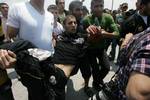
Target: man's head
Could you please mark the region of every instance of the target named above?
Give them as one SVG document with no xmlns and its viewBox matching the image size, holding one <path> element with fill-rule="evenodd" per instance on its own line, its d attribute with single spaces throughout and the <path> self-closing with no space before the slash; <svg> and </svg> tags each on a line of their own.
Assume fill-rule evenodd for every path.
<svg viewBox="0 0 150 100">
<path fill-rule="evenodd" d="M 64 28 L 67 33 L 72 34 L 76 33 L 77 27 L 77 23 L 76 18 L 72 15 L 67 15 L 63 22 L 63 24 Z"/>
<path fill-rule="evenodd" d="M 59 9 L 60 10 L 64 10 L 65 6 L 65 0 L 56 0 L 55 2 Z"/>
<path fill-rule="evenodd" d="M 122 12 L 126 12 L 128 9 L 128 4 L 127 3 L 123 3 L 121 6 L 121 10 Z"/>
<path fill-rule="evenodd" d="M 139 10 L 140 9 L 141 1 L 142 0 L 137 0 L 136 5 L 136 10 Z"/>
<path fill-rule="evenodd" d="M 0 3 L 0 10 L 3 16 L 7 18 L 8 14 L 8 11 L 9 7 L 7 3 Z"/>
<path fill-rule="evenodd" d="M 93 13 L 96 17 L 100 17 L 102 15 L 104 7 L 104 0 L 92 0 L 91 3 L 91 9 L 92 15 Z"/>
<path fill-rule="evenodd" d="M 53 14 L 56 21 L 58 18 L 58 7 L 55 5 L 49 5 L 47 10 Z"/>
<path fill-rule="evenodd" d="M 140 3 L 139 8 L 139 10 L 142 14 L 146 16 L 150 16 L 150 0 L 139 0 L 139 5 Z"/>
<path fill-rule="evenodd" d="M 83 9 L 82 2 L 78 1 L 72 1 L 69 6 L 69 9 L 70 13 L 76 17 L 76 19 L 79 19 L 83 17 Z"/>
</svg>

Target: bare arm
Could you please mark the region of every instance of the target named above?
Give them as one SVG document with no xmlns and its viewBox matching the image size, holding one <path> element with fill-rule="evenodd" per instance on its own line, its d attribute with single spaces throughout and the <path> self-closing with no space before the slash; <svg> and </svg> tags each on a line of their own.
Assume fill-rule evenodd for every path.
<svg viewBox="0 0 150 100">
<path fill-rule="evenodd" d="M 132 72 L 130 77 L 128 83 L 126 90 L 127 99 L 130 100 L 150 100 L 150 77 L 141 73 L 137 72 Z"/>
<path fill-rule="evenodd" d="M 125 38 L 121 46 L 121 48 L 123 48 L 127 45 L 129 41 L 133 36 L 133 34 L 131 33 L 127 33 L 129 34 L 126 34 Z"/>
</svg>

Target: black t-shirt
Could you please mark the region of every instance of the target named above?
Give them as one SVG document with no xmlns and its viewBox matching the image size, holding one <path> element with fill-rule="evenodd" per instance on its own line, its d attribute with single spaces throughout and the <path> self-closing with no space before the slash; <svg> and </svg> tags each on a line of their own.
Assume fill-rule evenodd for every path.
<svg viewBox="0 0 150 100">
<path fill-rule="evenodd" d="M 84 48 L 85 44 L 84 46 L 84 39 L 77 36 L 73 36 L 63 35 L 66 34 L 68 33 L 62 33 L 64 34 L 60 36 L 59 37 L 56 43 L 55 51 L 53 59 L 53 63 L 56 64 L 66 64 L 77 65 L 75 64 L 79 63 L 80 60 L 84 54 L 85 50 L 84 52 L 85 49 Z"/>
</svg>

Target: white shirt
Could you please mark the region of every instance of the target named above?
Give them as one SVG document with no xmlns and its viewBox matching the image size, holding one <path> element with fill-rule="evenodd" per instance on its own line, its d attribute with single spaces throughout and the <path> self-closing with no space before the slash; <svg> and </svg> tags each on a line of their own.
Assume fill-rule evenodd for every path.
<svg viewBox="0 0 150 100">
<path fill-rule="evenodd" d="M 64 30 L 63 26 L 58 22 L 57 21 L 57 26 L 55 27 L 54 25 L 54 31 L 53 29 L 54 35 L 58 36 L 58 35 L 62 34 L 62 33 Z"/>
<path fill-rule="evenodd" d="M 28 2 L 25 3 L 15 4 L 9 11 L 7 24 L 12 27 L 20 29 L 19 30 L 19 32 L 18 37 L 31 42 L 39 48 L 41 49 L 48 50 L 53 52 L 52 39 L 52 35 L 54 24 L 54 17 L 51 13 L 46 10 L 44 14 L 41 14 Z"/>
</svg>

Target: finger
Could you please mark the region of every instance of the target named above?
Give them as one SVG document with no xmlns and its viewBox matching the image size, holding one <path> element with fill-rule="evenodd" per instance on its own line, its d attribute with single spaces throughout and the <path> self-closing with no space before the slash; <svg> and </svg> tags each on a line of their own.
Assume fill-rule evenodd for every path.
<svg viewBox="0 0 150 100">
<path fill-rule="evenodd" d="M 95 27 L 89 27 L 89 30 L 91 34 L 96 34 L 96 30 Z"/>
<path fill-rule="evenodd" d="M 90 32 L 88 28 L 86 29 L 87 33 L 91 33 Z"/>
<path fill-rule="evenodd" d="M 3 66 L 5 66 L 1 58 L 0 59 L 0 67 L 1 69 L 5 69 L 5 67 Z"/>
<path fill-rule="evenodd" d="M 8 51 L 5 51 L 5 56 L 8 62 L 8 65 L 5 66 L 8 68 L 12 67 L 15 63 L 16 62 L 16 58 L 14 58 L 17 56 L 13 54 L 15 53 L 11 52 L 10 53 L 13 55 L 11 56 L 7 53 L 9 52 Z M 12 57 L 13 56 L 15 57 L 13 57 Z"/>
<path fill-rule="evenodd" d="M 9 50 L 8 49 L 8 53 L 11 57 L 16 58 L 16 54 Z"/>
<path fill-rule="evenodd" d="M 3 66 L 6 68 L 9 66 L 9 62 L 6 57 L 6 55 L 8 55 L 7 51 L 6 50 L 2 50 L 2 53 L 1 58 Z"/>
<path fill-rule="evenodd" d="M 5 69 L 4 64 L 1 58 L 3 50 L 1 48 L 0 51 L 0 68 L 4 69 L 4 67 Z"/>
</svg>

